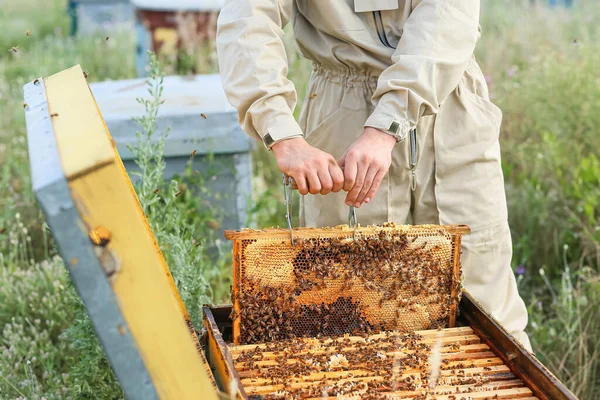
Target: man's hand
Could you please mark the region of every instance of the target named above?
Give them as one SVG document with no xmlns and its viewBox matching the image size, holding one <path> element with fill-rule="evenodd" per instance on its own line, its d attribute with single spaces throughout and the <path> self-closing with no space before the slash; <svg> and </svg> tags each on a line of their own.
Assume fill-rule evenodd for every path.
<svg viewBox="0 0 600 400">
<path fill-rule="evenodd" d="M 299 191 L 303 195 L 310 194 L 326 194 L 330 192 L 339 192 L 344 187 L 344 175 L 333 156 L 310 145 L 302 138 L 294 138 L 279 142 L 272 146 L 272 150 L 276 158 L 279 169 L 286 175 L 294 178 Z"/>
<path fill-rule="evenodd" d="M 349 192 L 345 199 L 348 206 L 360 207 L 364 202 L 369 203 L 373 198 L 391 164 L 391 153 L 393 148 L 396 143 L 396 139 L 392 136 L 375 128 L 367 127 L 359 138 L 355 141 L 341 158 L 338 163 L 341 168 L 344 168 L 344 190 Z"/>
</svg>

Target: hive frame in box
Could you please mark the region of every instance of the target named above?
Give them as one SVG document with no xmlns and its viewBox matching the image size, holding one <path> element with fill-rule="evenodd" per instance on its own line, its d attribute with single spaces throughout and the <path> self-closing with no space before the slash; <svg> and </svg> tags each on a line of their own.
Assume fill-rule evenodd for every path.
<svg viewBox="0 0 600 400">
<path fill-rule="evenodd" d="M 522 347 L 522 345 L 506 332 L 504 328 L 466 291 L 464 290 L 459 307 L 459 316 L 457 322 L 459 326 L 470 326 L 473 331 L 510 370 L 517 378 L 521 379 L 537 398 L 541 400 L 577 400 L 576 396 L 571 392 L 532 354 Z M 216 382 L 225 392 L 230 393 L 228 388 L 238 388 L 236 399 L 247 399 L 248 395 L 244 389 L 227 344 L 231 343 L 232 325 L 229 315 L 232 309 L 232 305 L 221 305 L 219 306 L 205 306 L 203 310 L 205 332 L 202 339 L 208 361 L 215 374 Z"/>
<path fill-rule="evenodd" d="M 398 308 L 393 312 L 388 303 L 386 309 L 382 308 L 383 297 L 392 293 L 401 297 L 408 295 L 404 289 L 396 288 L 395 279 L 402 274 L 406 267 L 415 263 L 413 254 L 418 257 L 416 269 L 420 272 L 426 270 L 425 265 L 434 266 L 434 275 L 450 282 L 450 288 L 445 293 L 450 301 L 446 317 L 444 305 L 437 303 L 431 304 L 431 293 L 420 293 L 409 298 L 422 302 L 423 315 L 430 319 L 426 326 L 443 316 L 449 327 L 454 326 L 460 291 L 460 252 L 462 234 L 470 233 L 470 227 L 463 225 L 442 226 L 438 225 L 390 225 L 359 227 L 357 231 L 345 225 L 325 228 L 297 228 L 293 230 L 293 237 L 296 241 L 292 240 L 288 229 L 277 229 L 225 231 L 225 237 L 233 242 L 233 338 L 235 344 L 252 343 L 242 329 L 244 315 L 240 298 L 252 286 L 264 285 L 257 289 L 263 298 L 268 285 L 273 285 L 277 291 L 283 287 L 286 293 L 297 290 L 302 294 L 287 303 L 302 307 L 322 301 L 328 302 L 327 309 L 344 299 L 347 310 L 357 305 L 364 311 L 345 311 L 353 322 L 348 323 L 349 329 L 359 320 L 371 320 L 390 329 L 390 325 L 409 327 L 421 322 L 419 329 L 427 329 L 420 313 L 406 310 L 398 315 Z M 299 252 L 298 242 L 308 241 L 327 242 L 333 247 L 332 241 L 337 239 L 361 241 L 372 237 L 379 237 L 378 243 L 387 243 L 384 247 L 392 252 L 396 248 L 402 256 L 393 262 L 386 258 L 380 266 L 394 272 L 381 280 L 381 285 L 376 294 L 367 296 L 361 284 L 351 284 L 356 290 L 353 295 L 339 286 L 339 277 L 324 282 L 325 288 L 302 289 L 295 270 L 301 268 L 297 263 Z M 292 325 L 304 325 L 300 320 L 306 320 L 305 316 L 290 320 L 289 314 L 276 307 L 278 314 L 262 314 L 262 319 L 284 318 Z M 327 267 L 346 271 L 343 260 Z M 380 295 L 379 310 L 375 311 L 374 301 Z M 328 335 L 328 328 L 316 328 L 324 335 Z M 344 244 L 344 251 L 357 252 Z M 293 333 L 298 336 L 297 327 L 293 327 Z M 263 271 L 268 271 L 269 278 L 265 278 Z M 332 317 L 327 324 L 339 316 L 327 315 Z M 277 277 L 278 282 L 273 282 L 272 277 Z M 329 300 L 322 300 L 325 293 Z M 335 326 L 335 330 L 347 329 Z M 368 259 L 368 263 L 372 264 L 374 259 Z M 250 274 L 247 266 L 252 266 Z M 348 300 L 353 303 L 348 307 Z M 405 260 L 406 256 L 413 261 Z"/>
<path fill-rule="evenodd" d="M 127 398 L 144 400 L 159 399 L 217 399 L 217 392 L 195 332 L 190 330 L 191 322 L 122 164 L 90 91 L 81 68 L 76 66 L 45 79 L 37 79 L 24 87 L 26 117 L 29 152 L 34 190 L 77 290 L 85 305 L 96 332 Z"/>
</svg>

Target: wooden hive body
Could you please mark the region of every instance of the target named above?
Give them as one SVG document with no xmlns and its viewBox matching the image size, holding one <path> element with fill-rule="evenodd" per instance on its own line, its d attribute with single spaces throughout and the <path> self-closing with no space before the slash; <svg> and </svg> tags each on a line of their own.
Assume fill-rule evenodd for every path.
<svg viewBox="0 0 600 400">
<path fill-rule="evenodd" d="M 468 293 L 464 291 L 459 307 L 458 327 L 409 333 L 386 333 L 367 336 L 288 340 L 246 345 L 231 344 L 233 328 L 229 315 L 233 306 L 214 306 L 204 308 L 205 341 L 207 356 L 219 384 L 225 390 L 235 389 L 237 399 L 255 399 L 286 398 L 321 399 L 325 396 L 352 399 L 438 399 L 442 400 L 477 399 L 575 400 L 575 396 L 536 359 L 508 334 Z M 432 365 L 438 365 L 437 384 L 431 389 Z"/>
</svg>

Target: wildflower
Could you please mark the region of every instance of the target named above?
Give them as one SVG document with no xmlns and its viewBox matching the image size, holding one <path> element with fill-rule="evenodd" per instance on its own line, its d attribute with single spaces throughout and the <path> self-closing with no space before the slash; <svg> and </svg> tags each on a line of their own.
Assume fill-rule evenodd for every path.
<svg viewBox="0 0 600 400">
<path fill-rule="evenodd" d="M 520 276 L 524 275 L 526 271 L 526 269 L 524 265 L 521 264 L 517 266 L 515 270 L 515 273 Z"/>
</svg>

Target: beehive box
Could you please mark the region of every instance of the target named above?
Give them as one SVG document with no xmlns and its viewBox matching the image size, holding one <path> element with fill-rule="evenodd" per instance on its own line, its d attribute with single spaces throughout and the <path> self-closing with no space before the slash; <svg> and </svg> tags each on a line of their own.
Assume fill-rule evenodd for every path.
<svg viewBox="0 0 600 400">
<path fill-rule="evenodd" d="M 116 28 L 134 27 L 134 9 L 129 0 L 70 0 L 68 3 L 68 9 L 71 22 L 70 32 L 72 35 L 79 34 L 96 34 L 105 33 L 109 34 Z"/>
<path fill-rule="evenodd" d="M 235 109 L 228 103 L 218 74 L 186 77 L 168 76 L 164 78 L 163 103 L 159 110 L 157 125 L 158 133 L 171 129 L 165 141 L 165 179 L 184 172 L 192 151 L 197 151 L 193 161 L 193 168 L 199 171 L 206 179 L 206 192 L 202 193 L 205 208 L 212 207 L 223 221 L 215 233 L 217 238 L 222 237 L 224 229 L 239 229 L 248 225 L 248 209 L 251 205 L 252 179 L 251 140 L 240 128 Z M 141 126 L 131 118 L 143 115 L 144 107 L 135 100 L 147 96 L 147 86 L 144 79 L 125 80 L 91 83 L 90 87 L 127 171 L 131 172 L 137 169 L 133 156 L 128 146 L 137 144 L 136 132 Z M 131 175 L 132 181 L 138 178 Z"/>
<path fill-rule="evenodd" d="M 216 39 L 216 22 L 219 11 L 222 7 L 224 0 L 172 0 L 167 2 L 160 0 L 131 0 L 136 9 L 136 30 L 138 42 L 136 57 L 136 67 L 138 76 L 146 76 L 146 68 L 148 61 L 148 51 L 151 50 L 161 57 L 165 56 L 170 58 L 175 59 L 180 48 L 197 48 L 202 45 L 209 45 Z"/>
<path fill-rule="evenodd" d="M 94 328 L 127 398 L 143 400 L 166 399 L 180 400 L 217 399 L 217 391 L 197 337 L 154 236 L 150 228 L 80 67 L 76 66 L 48 78 L 36 80 L 24 86 L 25 112 L 33 188 L 69 273 L 93 323 Z"/>
<path fill-rule="evenodd" d="M 404 333 L 394 332 L 357 336 L 346 335 L 335 337 L 303 338 L 247 345 L 233 345 L 232 340 L 233 325 L 229 317 L 233 306 L 204 307 L 205 334 L 203 339 L 209 363 L 221 388 L 226 391 L 236 390 L 238 399 L 320 399 L 327 398 L 350 399 L 432 399 L 455 400 L 481 399 L 572 400 L 577 398 L 531 354 L 509 335 L 468 293 L 464 292 L 461 300 L 457 327 Z"/>
</svg>

